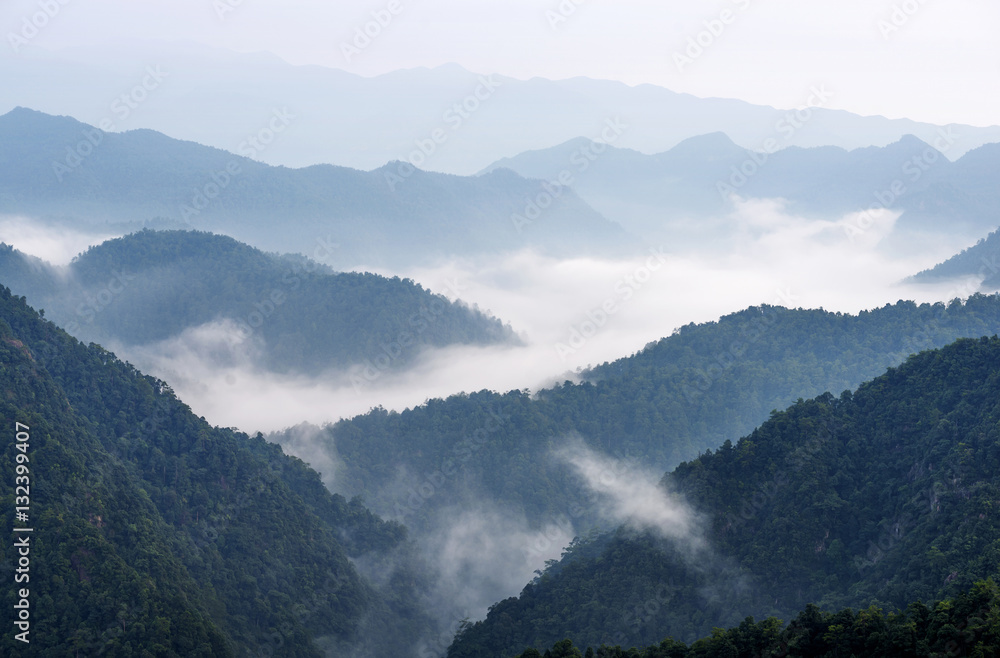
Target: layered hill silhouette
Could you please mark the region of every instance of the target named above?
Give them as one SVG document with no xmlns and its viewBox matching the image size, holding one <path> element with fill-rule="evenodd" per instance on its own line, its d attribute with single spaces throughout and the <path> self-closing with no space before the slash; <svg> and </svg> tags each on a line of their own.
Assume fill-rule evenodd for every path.
<svg viewBox="0 0 1000 658">
<path fill-rule="evenodd" d="M 914 275 L 910 280 L 920 283 L 931 283 L 943 280 L 958 279 L 968 277 L 974 280 L 973 285 L 985 292 L 1000 289 L 1000 231 L 993 231 L 987 237 L 980 239 L 977 243 L 934 267 Z"/>
<path fill-rule="evenodd" d="M 674 221 L 724 216 L 732 210 L 731 197 L 784 199 L 790 212 L 833 220 L 846 214 L 883 208 L 902 212 L 897 231 L 962 232 L 976 237 L 999 226 L 1000 144 L 982 145 L 953 162 L 947 156 L 954 153 L 955 134 L 943 131 L 925 141 L 908 134 L 890 145 L 849 150 L 833 146 L 805 148 L 792 146 L 771 152 L 767 145 L 752 149 L 741 148 L 721 132 L 691 138 L 664 152 L 650 155 L 580 138 L 549 148 L 502 159 L 484 170 L 510 169 L 526 177 L 555 181 L 565 172 L 572 176 L 572 188 L 596 209 L 639 235 L 661 235 Z M 857 222 L 855 228 L 860 233 L 871 225 Z M 784 145 L 778 134 L 772 144 Z"/>
<path fill-rule="evenodd" d="M 647 153 L 661 153 L 690 137 L 722 131 L 744 148 L 757 149 L 770 137 L 792 147 L 836 146 L 847 149 L 889 145 L 908 133 L 932 141 L 940 126 L 903 119 L 859 115 L 830 108 L 839 102 L 834 89 L 803 85 L 796 107 L 815 106 L 809 110 L 781 109 L 724 98 L 702 98 L 649 84 L 631 86 L 620 82 L 588 78 L 519 80 L 485 71 L 471 72 L 455 64 L 399 70 L 368 78 L 334 68 L 292 65 L 268 53 L 236 53 L 199 44 L 134 41 L 53 52 L 29 46 L 18 56 L 0 54 L 0 77 L 8 82 L 0 91 L 0 114 L 22 104 L 52 114 L 74 116 L 95 125 L 106 119 L 118 130 L 146 128 L 234 152 L 266 128 L 274 108 L 294 114 L 289 128 L 257 155 L 270 163 L 298 167 L 327 162 L 368 170 L 394 160 L 425 159 L 424 169 L 468 175 L 502 158 L 552 146 L 577 137 L 598 138 L 607 119 L 620 120 L 629 126 L 615 144 Z M 954 158 L 985 143 L 1000 141 L 1000 127 L 950 126 L 957 136 Z M 113 111 L 107 104 L 148 76 L 147 66 L 157 74 L 156 86 L 137 107 Z M 442 140 L 426 156 L 417 144 L 437 132 Z"/>
<path fill-rule="evenodd" d="M 92 247 L 65 268 L 55 268 L 4 245 L 0 250 L 0 279 L 80 339 L 106 344 L 111 341 L 128 346 L 143 346 L 177 337 L 200 328 L 213 327 L 220 336 L 215 345 L 237 364 L 242 359 L 271 372 L 318 374 L 328 370 L 357 366 L 381 373 L 404 369 L 425 348 L 469 344 L 515 344 L 519 341 L 510 327 L 474 308 L 427 291 L 415 282 L 365 273 L 341 273 L 301 256 L 267 254 L 228 237 L 201 232 L 145 230 Z"/>
<path fill-rule="evenodd" d="M 524 517 L 539 532 L 554 523 L 581 533 L 602 522 L 595 507 L 582 503 L 593 497 L 569 468 L 552 454 L 574 440 L 611 457 L 664 471 L 754 430 L 775 409 L 782 409 L 802 397 L 852 389 L 922 350 L 946 345 L 961 337 L 989 336 L 1000 330 L 1000 297 L 978 295 L 963 303 L 929 305 L 901 302 L 855 316 L 818 310 L 754 307 L 721 318 L 718 322 L 687 326 L 634 355 L 584 372 L 582 379 L 539 391 L 477 392 L 453 396 L 399 412 L 378 409 L 322 428 L 312 440 L 340 467 L 328 483 L 342 495 L 362 495 L 376 513 L 404 521 L 418 537 L 435 532 L 441 517 L 455 506 L 473 509 L 485 500 Z M 294 432 L 273 434 L 272 441 L 294 445 Z"/>
<path fill-rule="evenodd" d="M 812 652 L 801 646 L 788 655 L 840 655 L 822 648 L 839 642 L 833 625 L 815 606 L 833 613 L 845 607 L 906 611 L 910 614 L 912 654 L 901 646 L 899 655 L 920 655 L 918 630 L 943 650 L 951 640 L 961 640 L 947 651 L 960 655 L 979 640 L 981 651 L 995 645 L 996 585 L 976 586 L 1000 569 L 1000 519 L 996 511 L 1000 443 L 996 434 L 1000 400 L 1000 338 L 963 339 L 940 350 L 922 352 L 854 391 L 796 402 L 735 443 L 729 442 L 671 471 L 661 485 L 690 504 L 701 524 L 692 532 L 705 542 L 693 548 L 651 531 L 632 530 L 626 525 L 611 534 L 578 542 L 519 596 L 494 605 L 486 621 L 467 626 L 450 649 L 448 656 L 516 656 L 528 645 L 545 648 L 568 636 L 578 646 L 658 644 L 665 636 L 686 642 L 707 636 L 713 627 L 733 626 L 736 638 L 757 627 L 735 629 L 749 615 L 794 620 L 789 635 L 803 634 L 803 626 L 826 624 L 828 635 L 804 633 L 817 643 Z M 867 624 L 850 613 L 839 622 L 864 634 L 855 639 L 876 646 L 887 638 L 875 634 L 888 629 L 880 610 L 870 609 Z M 933 609 L 909 605 L 957 597 L 964 614 L 949 614 L 952 604 Z M 942 618 L 928 633 L 928 616 Z M 722 651 L 726 635 L 715 634 Z"/>
<path fill-rule="evenodd" d="M 0 460 L 9 477 L 0 480 L 3 522 L 7 528 L 30 527 L 30 567 L 23 585 L 30 603 L 30 651 L 66 655 L 121 655 L 143 651 L 166 656 L 239 656 L 263 652 L 277 656 L 322 656 L 326 651 L 386 656 L 413 644 L 430 622 L 419 613 L 410 575 L 389 592 L 360 575 L 351 559 L 379 559 L 405 545 L 405 528 L 377 518 L 360 503 L 329 494 L 314 471 L 261 438 L 213 427 L 193 415 L 164 382 L 144 375 L 97 345 L 84 346 L 35 312 L 6 288 L 0 288 L 0 410 L 8 435 Z M 30 480 L 26 514 L 15 523 L 14 475 L 17 464 Z M 23 655 L 25 645 L 6 632 L 0 642 L 4 655 Z M 22 594 L 12 586 L 3 592 L 3 603 L 11 610 Z M 14 557 L 6 551 L 3 567 L 13 577 Z"/>
<path fill-rule="evenodd" d="M 19 107 L 0 118 L 0 212 L 84 227 L 111 223 L 140 227 L 150 222 L 222 233 L 271 251 L 321 254 L 325 262 L 342 270 L 363 266 L 400 266 L 431 263 L 457 256 L 472 257 L 530 248 L 558 256 L 589 254 L 610 256 L 625 254 L 639 244 L 620 227 L 601 216 L 570 191 L 553 198 L 540 183 L 506 172 L 472 178 L 425 172 L 398 161 L 368 172 L 330 165 L 317 165 L 301 169 L 269 166 L 241 155 L 170 138 L 154 131 L 105 132 L 67 117 L 55 117 Z"/>
</svg>

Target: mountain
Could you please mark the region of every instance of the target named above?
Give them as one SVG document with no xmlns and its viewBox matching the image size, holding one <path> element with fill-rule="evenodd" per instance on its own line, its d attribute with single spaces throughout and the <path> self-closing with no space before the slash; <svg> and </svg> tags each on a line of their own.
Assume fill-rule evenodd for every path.
<svg viewBox="0 0 1000 658">
<path fill-rule="evenodd" d="M 247 359 L 254 365 L 274 372 L 319 374 L 324 371 L 359 366 L 380 372 L 400 369 L 411 363 L 423 348 L 465 344 L 512 344 L 518 341 L 510 327 L 470 307 L 429 292 L 410 280 L 391 279 L 367 273 L 338 273 L 305 257 L 269 255 L 228 237 L 199 232 L 143 230 L 90 248 L 63 270 L 51 267 L 5 246 L 0 247 L 0 278 L 75 336 L 87 341 L 137 346 L 152 344 L 212 326 L 224 337 L 211 342 L 223 361 Z"/>
<path fill-rule="evenodd" d="M 852 656 L 925 658 L 948 655 L 982 656 L 994 654 L 1000 649 L 1000 625 L 996 613 L 1000 605 L 1000 589 L 991 578 L 952 598 L 942 600 L 931 608 L 921 602 L 914 602 L 902 611 L 887 613 L 873 606 L 862 610 L 845 609 L 835 613 L 822 611 L 809 604 L 785 628 L 775 616 L 757 623 L 752 616 L 730 629 L 713 629 L 712 635 L 698 640 L 689 647 L 671 638 L 641 650 L 602 645 L 596 651 L 590 646 L 584 655 L 567 639 L 557 643 L 544 654 L 552 658 L 718 658 L 773 656 L 787 658 L 833 658 Z M 527 649 L 518 658 L 543 658 L 536 649 Z"/>
<path fill-rule="evenodd" d="M 1000 144 L 983 145 L 952 163 L 946 156 L 954 153 L 954 136 L 945 132 L 925 142 L 909 134 L 892 144 L 847 150 L 833 146 L 805 148 L 789 146 L 775 152 L 742 149 L 722 132 L 690 138 L 666 152 L 650 155 L 578 138 L 555 147 L 502 159 L 482 171 L 509 169 L 527 177 L 555 181 L 567 171 L 572 177 L 571 187 L 592 206 L 632 232 L 650 238 L 675 234 L 692 220 L 723 217 L 732 212 L 731 196 L 784 199 L 790 212 L 836 220 L 849 213 L 885 208 L 903 212 L 897 226 L 906 230 L 977 235 L 1000 224 L 997 208 L 1000 203 Z"/>
<path fill-rule="evenodd" d="M 0 113 L 23 104 L 51 114 L 75 116 L 96 126 L 104 120 L 116 131 L 145 128 L 230 151 L 251 153 L 267 162 L 297 168 L 327 162 L 370 171 L 392 161 L 423 161 L 422 169 L 469 175 L 504 157 L 559 144 L 576 137 L 599 138 L 608 119 L 628 125 L 614 145 L 649 153 L 660 153 L 693 136 L 723 131 L 742 147 L 757 150 L 771 137 L 788 146 L 836 146 L 847 149 L 887 145 L 910 133 L 930 143 L 939 127 L 914 121 L 861 116 L 830 108 L 832 92 L 821 87 L 803 88 L 799 112 L 719 98 L 699 98 L 649 84 L 637 85 L 579 77 L 565 80 L 521 79 L 467 71 L 456 65 L 400 70 L 368 78 L 333 68 L 291 65 L 267 53 L 239 54 L 195 44 L 136 40 L 52 52 L 32 46 L 0 54 Z M 1000 141 L 1000 128 L 957 125 L 950 127 L 958 137 L 951 158 L 984 144 Z M 295 115 L 288 129 L 259 149 L 250 140 L 266 131 L 274 109 Z M 141 102 L 120 100 L 124 92 L 146 83 Z"/>
<path fill-rule="evenodd" d="M 980 239 L 977 243 L 934 267 L 914 275 L 910 280 L 919 283 L 931 283 L 937 281 L 967 277 L 974 278 L 980 290 L 989 291 L 1000 289 L 1000 229 L 992 232 L 985 238 Z"/>
<path fill-rule="evenodd" d="M 452 396 L 397 413 L 381 409 L 325 427 L 315 440 L 339 466 L 329 484 L 344 495 L 361 495 L 377 513 L 403 520 L 416 533 L 432 529 L 443 511 L 458 501 L 491 500 L 523 513 L 535 528 L 568 515 L 587 494 L 568 469 L 550 454 L 572 436 L 578 436 L 592 448 L 665 471 L 761 424 L 772 410 L 785 407 L 801 397 L 853 388 L 921 350 L 945 345 L 958 338 L 991 335 L 1000 330 L 1000 296 L 974 296 L 965 303 L 927 305 L 901 302 L 855 316 L 818 310 L 753 307 L 704 325 L 689 325 L 632 356 L 587 371 L 579 383 L 568 382 L 542 391 L 480 392 Z M 578 513 L 572 520 L 584 531 L 597 517 Z M 291 442 L 290 436 L 276 433 L 270 439 L 282 444 Z"/>
<path fill-rule="evenodd" d="M 85 346 L 47 321 L 6 288 L 0 288 L 0 411 L 9 432 L 0 459 L 7 477 L 0 479 L 3 524 L 14 532 L 24 551 L 4 551 L 3 569 L 22 586 L 5 588 L 2 597 L 9 610 L 20 604 L 31 650 L 8 631 L 0 641 L 3 655 L 133 655 L 141 652 L 164 656 L 321 656 L 327 654 L 391 655 L 413 644 L 430 622 L 418 609 L 417 578 L 401 571 L 392 586 L 367 580 L 354 564 L 383 560 L 406 547 L 406 529 L 376 517 L 359 502 L 330 494 L 314 471 L 261 438 L 214 427 L 193 415 L 164 382 L 148 377 L 97 345 Z"/>
<path fill-rule="evenodd" d="M 446 258 L 479 256 L 529 248 L 558 256 L 586 254 L 619 255 L 642 245 L 568 191 L 552 198 L 540 181 L 527 180 L 507 171 L 473 178 L 430 173 L 396 162 L 368 172 L 321 164 L 301 169 L 269 166 L 241 155 L 170 138 L 152 131 L 107 132 L 71 119 L 18 108 L 0 118 L 0 213 L 23 215 L 79 227 L 121 225 L 127 230 L 154 222 L 222 233 L 265 249 L 314 255 L 338 269 L 378 266 L 395 267 L 433 263 Z M 276 114 L 270 118 L 279 128 L 284 118 Z"/>
<path fill-rule="evenodd" d="M 995 509 L 1000 487 L 997 421 L 1000 415 L 1000 338 L 963 339 L 942 349 L 922 352 L 858 389 L 836 397 L 828 393 L 775 413 L 754 432 L 678 466 L 661 484 L 674 501 L 685 501 L 698 525 L 686 538 L 624 526 L 614 533 L 572 545 L 565 556 L 516 597 L 496 604 L 485 621 L 464 627 L 448 656 L 513 656 L 529 646 L 547 647 L 567 637 L 580 646 L 629 643 L 642 646 L 670 636 L 686 642 L 708 635 L 713 627 L 737 626 L 746 616 L 792 618 L 810 602 L 830 611 L 845 607 L 902 610 L 913 602 L 959 597 L 1000 569 L 1000 522 Z M 979 592 L 989 605 L 981 614 L 995 623 L 996 587 Z"/>
</svg>

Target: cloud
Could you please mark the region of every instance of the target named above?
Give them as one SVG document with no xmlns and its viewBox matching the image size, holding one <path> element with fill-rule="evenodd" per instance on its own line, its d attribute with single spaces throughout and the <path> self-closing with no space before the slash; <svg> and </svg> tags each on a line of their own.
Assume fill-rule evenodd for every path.
<svg viewBox="0 0 1000 658">
<path fill-rule="evenodd" d="M 99 244 L 113 237 L 117 237 L 120 233 L 94 231 L 90 232 L 83 232 L 69 227 L 50 224 L 18 216 L 0 216 L 0 241 L 13 246 L 23 253 L 40 258 L 55 266 L 66 265 L 77 255 L 91 246 Z"/>
<path fill-rule="evenodd" d="M 248 432 L 278 430 L 305 422 L 319 425 L 364 413 L 376 406 L 400 410 L 463 391 L 539 389 L 576 376 L 576 370 L 626 356 L 688 324 L 714 321 L 723 315 L 761 303 L 853 313 L 906 299 L 929 303 L 968 294 L 970 290 L 951 283 L 917 286 L 898 283 L 904 278 L 942 261 L 968 244 L 939 239 L 909 251 L 893 251 L 885 246 L 897 215 L 888 212 L 878 215 L 872 225 L 850 240 L 845 227 L 859 223 L 857 214 L 820 220 L 802 218 L 788 212 L 780 200 L 744 200 L 723 220 L 737 238 L 722 247 L 710 241 L 679 254 L 654 248 L 631 259 L 553 258 L 528 250 L 474 260 L 453 259 L 433 267 L 379 271 L 384 275 L 410 277 L 433 291 L 473 303 L 512 324 L 524 339 L 524 346 L 457 346 L 423 351 L 405 372 L 384 372 L 375 382 L 352 383 L 350 370 L 313 377 L 274 374 L 254 367 L 254 345 L 241 343 L 236 328 L 214 322 L 163 342 L 142 347 L 109 346 L 124 358 L 169 382 L 184 401 L 215 424 L 238 427 Z"/>
<path fill-rule="evenodd" d="M 662 474 L 644 469 L 634 464 L 602 454 L 585 445 L 579 440 L 574 440 L 556 450 L 553 455 L 560 461 L 571 466 L 576 474 L 597 497 L 600 514 L 615 524 L 624 524 L 638 530 L 652 531 L 661 537 L 672 541 L 691 552 L 706 547 L 696 513 L 679 497 L 670 493 L 658 483 Z"/>
</svg>

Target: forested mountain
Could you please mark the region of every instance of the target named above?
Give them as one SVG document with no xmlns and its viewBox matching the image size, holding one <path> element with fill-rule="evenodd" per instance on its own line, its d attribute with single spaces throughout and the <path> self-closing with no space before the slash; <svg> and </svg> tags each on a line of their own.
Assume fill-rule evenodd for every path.
<svg viewBox="0 0 1000 658">
<path fill-rule="evenodd" d="M 17 214 L 74 225 L 168 221 L 228 235 L 269 250 L 312 254 L 328 242 L 339 246 L 326 252 L 326 261 L 342 269 L 381 265 L 427 264 L 451 256 L 473 256 L 532 247 L 557 256 L 588 254 L 618 255 L 638 245 L 617 225 L 604 218 L 569 191 L 547 200 L 530 225 L 512 221 L 512 215 L 521 214 L 546 191 L 542 183 L 505 172 L 472 178 L 423 172 L 406 163 L 394 162 L 369 172 L 328 165 L 294 169 L 268 166 L 244 155 L 177 140 L 149 130 L 109 133 L 66 117 L 55 117 L 19 107 L 0 118 L 0 213 Z M 284 118 L 268 116 L 269 124 L 284 131 Z M 270 129 L 271 140 L 280 141 L 282 135 Z"/>
<path fill-rule="evenodd" d="M 319 373 L 327 369 L 376 363 L 379 372 L 403 368 L 425 347 L 517 343 L 511 328 L 477 310 L 426 290 L 411 280 L 390 279 L 369 273 L 340 273 L 304 257 L 267 254 L 227 237 L 198 232 L 145 230 L 92 247 L 75 259 L 66 271 L 50 267 L 7 246 L 0 246 L 0 279 L 76 337 L 95 342 L 119 341 L 126 345 L 142 345 L 171 338 L 209 323 L 227 323 L 226 331 L 254 364 L 275 372 Z"/>
<path fill-rule="evenodd" d="M 524 514 L 535 527 L 570 517 L 578 531 L 597 521 L 591 509 L 579 502 L 588 496 L 566 467 L 551 454 L 573 436 L 599 451 L 664 471 L 728 440 L 744 435 L 768 418 L 769 411 L 786 407 L 800 397 L 851 389 L 920 350 L 945 345 L 960 337 L 991 335 L 1000 330 L 1000 296 L 974 296 L 965 303 L 926 305 L 901 302 L 855 316 L 818 310 L 794 310 L 768 306 L 751 308 L 704 325 L 688 325 L 633 356 L 593 369 L 577 384 L 568 382 L 532 395 L 522 390 L 502 394 L 485 391 L 433 401 L 401 413 L 379 410 L 325 427 L 316 440 L 340 467 L 330 483 L 340 494 L 363 494 L 368 504 L 380 514 L 404 520 L 417 534 L 434 531 L 435 516 L 453 505 L 488 500 Z M 279 443 L 290 443 L 293 435 L 278 433 L 271 438 Z"/>
<path fill-rule="evenodd" d="M 794 146 L 768 154 L 764 143 L 752 150 L 742 149 L 721 132 L 688 139 L 668 151 L 652 155 L 578 139 L 545 150 L 530 152 L 499 161 L 484 171 L 506 168 L 528 177 L 555 181 L 564 169 L 573 174 L 573 188 L 593 207 L 638 235 L 662 235 L 665 228 L 678 229 L 670 223 L 686 219 L 724 216 L 731 211 L 730 196 L 785 199 L 788 211 L 831 219 L 875 207 L 903 211 L 897 229 L 939 232 L 957 230 L 977 236 L 1000 225 L 1000 173 L 1000 145 L 990 144 L 974 149 L 955 162 L 948 161 L 955 136 L 944 132 L 926 142 L 910 135 L 884 147 L 865 147 L 850 151 L 832 146 L 805 148 Z M 774 144 L 785 146 L 780 133 L 772 136 Z"/>
<path fill-rule="evenodd" d="M 8 436 L 0 460 L 7 477 L 0 478 L 1 519 L 6 528 L 31 526 L 29 588 L 32 655 L 285 656 L 320 656 L 324 648 L 344 656 L 360 646 L 370 655 L 389 655 L 411 644 L 429 623 L 417 610 L 414 576 L 404 574 L 390 586 L 375 586 L 360 576 L 351 559 L 377 560 L 404 547 L 405 528 L 376 517 L 359 502 L 329 494 L 314 471 L 261 438 L 212 427 L 192 414 L 163 382 L 144 375 L 96 345 L 85 346 L 44 319 L 4 287 L 0 292 L 0 413 Z M 15 522 L 15 464 L 31 479 L 27 518 Z M 3 655 L 28 655 L 9 631 L 0 641 Z M 13 609 L 17 590 L 11 586 L 2 593 L 5 607 Z M 12 552 L 5 551 L 4 570 L 13 578 Z M 20 429 L 28 438 L 13 440 Z"/>
<path fill-rule="evenodd" d="M 920 602 L 911 603 L 905 610 L 887 613 L 874 606 L 860 610 L 844 609 L 836 613 L 824 612 L 810 604 L 783 628 L 781 620 L 771 617 L 758 623 L 750 616 L 738 626 L 727 629 L 713 629 L 712 635 L 696 641 L 689 647 L 683 643 L 669 638 L 643 649 L 603 645 L 595 650 L 589 646 L 584 654 L 569 640 L 562 640 L 544 653 L 545 658 L 837 658 L 845 656 L 860 656 L 906 658 L 930 658 L 940 656 L 991 656 L 1000 651 L 1000 591 L 993 579 L 977 583 L 969 590 L 930 607 Z M 518 658 L 543 658 L 536 649 L 527 649 Z"/>
<path fill-rule="evenodd" d="M 996 575 L 1000 566 L 1000 522 L 996 508 L 1000 493 L 1000 338 L 962 339 L 940 350 L 922 352 L 851 393 L 825 394 L 776 413 L 748 436 L 678 466 L 661 485 L 690 504 L 701 523 L 695 533 L 704 543 L 684 545 L 653 533 L 625 529 L 570 547 L 563 559 L 526 587 L 520 597 L 496 604 L 486 621 L 465 627 L 448 656 L 514 656 L 530 646 L 547 647 L 567 637 L 580 646 L 654 644 L 668 636 L 687 642 L 708 635 L 713 627 L 737 626 L 746 616 L 792 618 L 810 602 L 830 612 L 846 607 L 904 610 L 913 602 L 959 597 L 959 602 L 935 608 L 910 607 L 910 634 L 928 632 L 927 616 L 937 619 L 933 642 L 961 637 L 959 622 L 972 610 L 979 626 L 992 624 L 988 645 L 996 648 L 998 612 L 996 586 L 987 583 L 961 599 L 977 582 Z M 852 614 L 828 625 L 828 634 L 815 638 L 818 648 L 843 641 L 850 645 L 849 629 L 868 628 L 865 640 L 878 643 L 879 615 L 871 611 L 859 621 Z M 792 632 L 810 634 L 824 619 L 811 607 L 802 614 Z M 985 652 L 948 655 L 993 655 Z"/>
<path fill-rule="evenodd" d="M 994 231 L 971 247 L 930 269 L 920 272 L 911 279 L 916 282 L 932 282 L 944 279 L 967 277 L 973 277 L 981 281 L 980 289 L 984 291 L 994 291 L 1000 289 L 1000 230 Z"/>
</svg>

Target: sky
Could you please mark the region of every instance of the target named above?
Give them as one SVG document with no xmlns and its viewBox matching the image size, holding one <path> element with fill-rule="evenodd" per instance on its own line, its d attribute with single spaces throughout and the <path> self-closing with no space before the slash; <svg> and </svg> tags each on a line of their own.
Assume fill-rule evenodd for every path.
<svg viewBox="0 0 1000 658">
<path fill-rule="evenodd" d="M 369 76 L 404 68 L 457 63 L 470 70 L 527 79 L 536 76 L 557 79 L 579 76 L 617 80 L 633 85 L 650 83 L 703 97 L 725 97 L 784 108 L 798 107 L 802 89 L 821 82 L 836 92 L 833 107 L 858 113 L 939 123 L 1000 124 L 997 77 L 1000 45 L 994 34 L 1000 18 L 1000 4 L 992 0 L 843 0 L 834 3 L 805 0 L 715 0 L 707 2 L 636 0 L 382 0 L 331 3 L 324 0 L 46 0 L 8 0 L 0 4 L 0 28 L 9 44 L 21 39 L 48 50 L 133 39 L 188 40 L 242 52 L 268 51 L 294 64 L 327 66 Z"/>
</svg>

